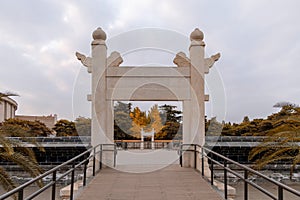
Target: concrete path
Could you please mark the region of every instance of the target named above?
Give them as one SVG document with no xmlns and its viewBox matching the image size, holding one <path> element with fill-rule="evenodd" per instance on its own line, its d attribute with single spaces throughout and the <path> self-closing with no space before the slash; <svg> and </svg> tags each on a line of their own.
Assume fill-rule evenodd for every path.
<svg viewBox="0 0 300 200">
<path fill-rule="evenodd" d="M 96 177 L 80 192 L 76 198 L 76 200 L 153 200 L 198 200 L 219 200 L 223 199 L 218 192 L 211 188 L 208 182 L 204 180 L 198 172 L 191 168 L 181 168 L 177 163 L 153 172 L 145 173 L 129 173 L 118 171 L 114 169 L 106 168 L 96 175 Z"/>
<path fill-rule="evenodd" d="M 119 150 L 117 154 L 116 169 L 124 172 L 135 173 L 146 173 L 156 171 L 160 169 L 164 168 L 172 164 L 177 163 L 179 164 L 179 159 L 178 161 L 179 156 L 177 152 L 177 150 L 167 150 L 163 149 L 151 150 L 146 149 L 142 150 L 138 150 L 134 149 L 136 150 L 129 150 L 125 151 Z"/>
</svg>

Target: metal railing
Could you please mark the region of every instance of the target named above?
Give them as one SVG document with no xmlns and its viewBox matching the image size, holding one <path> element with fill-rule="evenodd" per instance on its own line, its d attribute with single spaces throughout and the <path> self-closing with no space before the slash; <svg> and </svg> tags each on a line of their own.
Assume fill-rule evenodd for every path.
<svg viewBox="0 0 300 200">
<path fill-rule="evenodd" d="M 200 155 L 201 161 L 201 173 L 203 177 L 205 168 L 204 165 L 204 158 L 206 157 L 210 163 L 209 162 L 210 168 L 210 181 L 211 185 L 214 185 L 214 165 L 220 166 L 223 170 L 224 176 L 224 198 L 228 200 L 228 172 L 231 173 L 242 180 L 244 183 L 244 200 L 248 200 L 249 194 L 248 186 L 250 185 L 274 200 L 284 200 L 283 195 L 284 191 L 288 192 L 292 194 L 296 197 L 300 197 L 300 192 L 267 176 L 259 172 L 254 170 L 251 168 L 241 164 L 228 158 L 205 147 L 203 147 L 197 144 L 182 144 L 179 151 L 180 158 L 179 159 L 181 167 L 183 163 L 182 156 L 184 151 L 188 151 L 189 152 L 193 152 L 194 156 L 194 168 L 197 169 L 197 156 Z M 277 187 L 277 195 L 275 195 L 269 191 L 257 184 L 253 182 L 249 179 L 249 174 L 253 174 L 273 184 Z M 245 173 L 242 175 L 237 172 L 229 167 L 227 166 L 230 164 L 239 168 Z M 214 159 L 216 158 L 220 158 L 224 161 L 222 163 Z"/>
<path fill-rule="evenodd" d="M 87 182 L 87 166 L 92 158 L 92 165 L 93 169 L 92 172 L 92 176 L 95 176 L 96 172 L 96 155 L 99 154 L 99 170 L 103 169 L 102 168 L 102 159 L 104 151 L 114 151 L 114 167 L 116 164 L 116 156 L 117 152 L 115 144 L 100 144 L 96 146 L 89 149 L 77 156 L 67 161 L 62 164 L 57 166 L 35 178 L 2 195 L 0 196 L 0 200 L 3 200 L 13 196 L 13 195 L 17 195 L 17 200 L 30 200 L 36 197 L 48 189 L 52 187 L 51 195 L 51 199 L 54 200 L 56 199 L 56 188 L 58 181 L 67 176 L 71 173 L 70 194 L 70 200 L 73 200 L 74 196 L 75 171 L 75 170 L 83 167 L 83 186 L 86 186 Z M 52 175 L 52 179 L 51 181 L 28 196 L 24 198 L 24 190 L 31 185 L 40 182 L 42 182 L 45 177 L 50 176 L 48 175 Z M 58 171 L 65 168 L 71 166 L 71 169 L 68 170 L 60 176 L 58 178 L 57 175 Z M 108 149 L 106 147 L 114 147 Z"/>
<path fill-rule="evenodd" d="M 118 149 L 122 150 L 135 149 L 162 149 L 175 150 L 179 149 L 180 145 L 182 144 L 181 140 L 164 140 L 146 141 L 143 142 L 139 140 L 115 140 L 115 144 L 116 144 Z"/>
</svg>

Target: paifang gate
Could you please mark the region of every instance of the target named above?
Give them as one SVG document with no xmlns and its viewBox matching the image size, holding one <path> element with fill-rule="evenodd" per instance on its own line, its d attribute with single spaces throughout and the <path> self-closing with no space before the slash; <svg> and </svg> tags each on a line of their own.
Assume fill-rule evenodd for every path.
<svg viewBox="0 0 300 200">
<path fill-rule="evenodd" d="M 80 53 L 76 52 L 77 57 L 92 75 L 91 80 L 91 88 L 92 93 L 88 95 L 88 99 L 92 104 L 92 145 L 103 144 L 114 144 L 113 132 L 114 130 L 113 101 L 182 101 L 183 109 L 183 143 L 192 144 L 204 144 L 205 136 L 205 127 L 204 123 L 205 115 L 205 101 L 208 101 L 208 95 L 205 95 L 205 83 L 204 76 L 208 73 L 210 68 L 220 57 L 219 53 L 208 58 L 204 56 L 205 50 L 204 35 L 197 27 L 190 35 L 189 57 L 182 52 L 177 53 L 173 61 L 175 65 L 170 67 L 149 67 L 119 66 L 123 61 L 121 54 L 115 51 L 107 57 L 106 34 L 102 29 L 98 28 L 92 34 L 93 40 L 91 44 L 92 57 L 88 57 Z M 184 157 L 184 166 L 189 167 L 193 162 L 192 158 L 187 153 Z M 112 166 L 110 156 L 108 153 L 103 161 L 106 166 Z M 147 36 L 143 39 L 147 40 Z"/>
</svg>

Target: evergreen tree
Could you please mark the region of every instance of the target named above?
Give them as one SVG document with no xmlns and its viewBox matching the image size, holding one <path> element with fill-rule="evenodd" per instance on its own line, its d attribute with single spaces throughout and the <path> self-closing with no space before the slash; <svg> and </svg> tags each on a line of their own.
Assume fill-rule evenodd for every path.
<svg viewBox="0 0 300 200">
<path fill-rule="evenodd" d="M 155 137 L 157 139 L 182 139 L 182 127 L 181 123 L 182 119 L 182 112 L 178 110 L 176 110 L 176 106 L 168 105 L 166 104 L 159 107 L 161 111 L 161 118 L 164 123 L 164 124 L 161 131 L 156 134 Z"/>
<path fill-rule="evenodd" d="M 26 137 L 46 137 L 52 134 L 52 131 L 43 123 L 39 121 L 31 121 L 18 119 L 14 118 L 15 119 L 8 119 L 3 122 L 1 126 L 1 129 L 6 130 L 5 133 L 7 137 L 19 137 L 19 135 L 10 130 L 18 129 L 22 129 L 24 132 L 25 133 L 26 131 Z"/>
<path fill-rule="evenodd" d="M 160 109 L 162 114 L 161 115 L 162 121 L 176 122 L 181 123 L 182 117 L 182 111 L 176 110 L 176 106 L 169 105 L 165 104 L 166 105 L 163 105 L 159 107 Z"/>
<path fill-rule="evenodd" d="M 266 136 L 274 134 L 285 131 L 293 131 L 295 127 L 299 127 L 300 125 L 298 118 L 300 115 L 300 108 L 295 104 L 290 103 L 286 102 L 282 102 L 275 104 L 275 107 L 279 107 L 282 109 L 278 112 L 272 114 L 265 119 L 254 119 L 250 121 L 248 116 L 244 117 L 243 122 L 239 124 L 233 123 L 234 124 L 228 123 L 224 123 L 223 126 L 222 135 L 227 136 L 225 135 L 232 136 Z M 207 133 L 209 121 L 206 124 L 206 131 Z"/>
<path fill-rule="evenodd" d="M 243 120 L 243 123 L 249 123 L 250 121 L 250 120 L 248 116 L 245 116 Z"/>
<path fill-rule="evenodd" d="M 295 108 L 300 106 L 294 103 L 283 101 L 284 102 L 279 102 L 272 106 L 275 107 L 280 108 L 287 107 L 291 107 Z"/>
<path fill-rule="evenodd" d="M 119 101 L 115 104 L 114 109 L 114 139 L 133 139 L 133 137 L 131 135 L 131 128 L 132 120 L 130 116 L 131 108 L 132 104 L 130 103 L 124 103 Z"/>
<path fill-rule="evenodd" d="M 223 124 L 217 121 L 216 118 L 217 117 L 213 117 L 210 121 L 209 119 L 207 126 L 208 126 L 206 133 L 206 135 L 211 136 L 219 136 L 221 134 L 223 126 Z"/>
<path fill-rule="evenodd" d="M 65 136 L 78 136 L 77 129 L 76 131 L 75 123 L 71 121 L 64 119 L 60 119 L 62 120 L 57 121 L 54 128 L 52 129 L 56 132 L 56 136 L 58 137 Z"/>
<path fill-rule="evenodd" d="M 87 118 L 79 116 L 79 117 L 75 119 L 75 125 L 77 132 L 79 136 L 91 136 L 91 119 L 89 118 Z"/>
</svg>

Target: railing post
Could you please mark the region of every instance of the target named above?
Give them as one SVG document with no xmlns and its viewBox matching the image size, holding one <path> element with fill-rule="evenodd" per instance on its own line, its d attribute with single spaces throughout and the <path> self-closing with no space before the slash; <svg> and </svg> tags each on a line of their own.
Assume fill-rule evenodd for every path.
<svg viewBox="0 0 300 200">
<path fill-rule="evenodd" d="M 103 147 L 101 143 L 100 148 L 100 155 L 99 168 L 101 171 L 102 167 L 102 158 L 103 154 L 102 156 L 103 151 Z"/>
<path fill-rule="evenodd" d="M 117 152 L 116 145 L 114 145 L 114 167 L 116 167 L 116 158 Z"/>
<path fill-rule="evenodd" d="M 248 172 L 246 169 L 244 172 L 244 200 L 248 200 L 248 185 L 247 181 L 248 177 Z"/>
<path fill-rule="evenodd" d="M 204 176 L 204 150 L 202 146 L 201 149 L 201 155 L 202 169 L 202 176 Z"/>
<path fill-rule="evenodd" d="M 180 144 L 179 155 L 180 165 L 182 168 L 182 150 L 183 146 L 181 145 Z"/>
<path fill-rule="evenodd" d="M 70 196 L 70 200 L 73 200 L 74 188 L 75 173 L 75 163 L 73 162 L 72 166 L 71 181 Z"/>
<path fill-rule="evenodd" d="M 226 170 L 227 164 L 227 160 L 224 160 L 224 198 L 227 200 L 228 193 L 228 189 L 227 191 L 228 188 L 227 181 L 227 168 Z"/>
<path fill-rule="evenodd" d="M 83 178 L 83 186 L 86 186 L 86 182 L 87 168 L 88 160 L 84 163 L 84 167 Z"/>
<path fill-rule="evenodd" d="M 283 200 L 283 188 L 280 186 L 278 186 L 278 200 Z"/>
<path fill-rule="evenodd" d="M 194 169 L 197 169 L 197 158 L 196 160 L 197 156 L 197 147 L 194 143 Z"/>
<path fill-rule="evenodd" d="M 213 180 L 214 182 L 214 176 L 213 175 L 214 171 L 213 160 L 211 156 L 211 185 L 214 185 Z"/>
<path fill-rule="evenodd" d="M 23 200 L 23 198 L 24 190 L 22 188 L 18 193 L 18 200 Z"/>
<path fill-rule="evenodd" d="M 52 180 L 54 183 L 52 186 L 52 200 L 55 200 L 56 198 L 56 171 L 54 171 L 52 176 Z"/>
<path fill-rule="evenodd" d="M 95 176 L 95 172 L 96 166 L 95 167 L 96 163 L 96 147 L 94 147 L 93 151 L 94 149 L 93 158 L 93 176 Z"/>
</svg>

